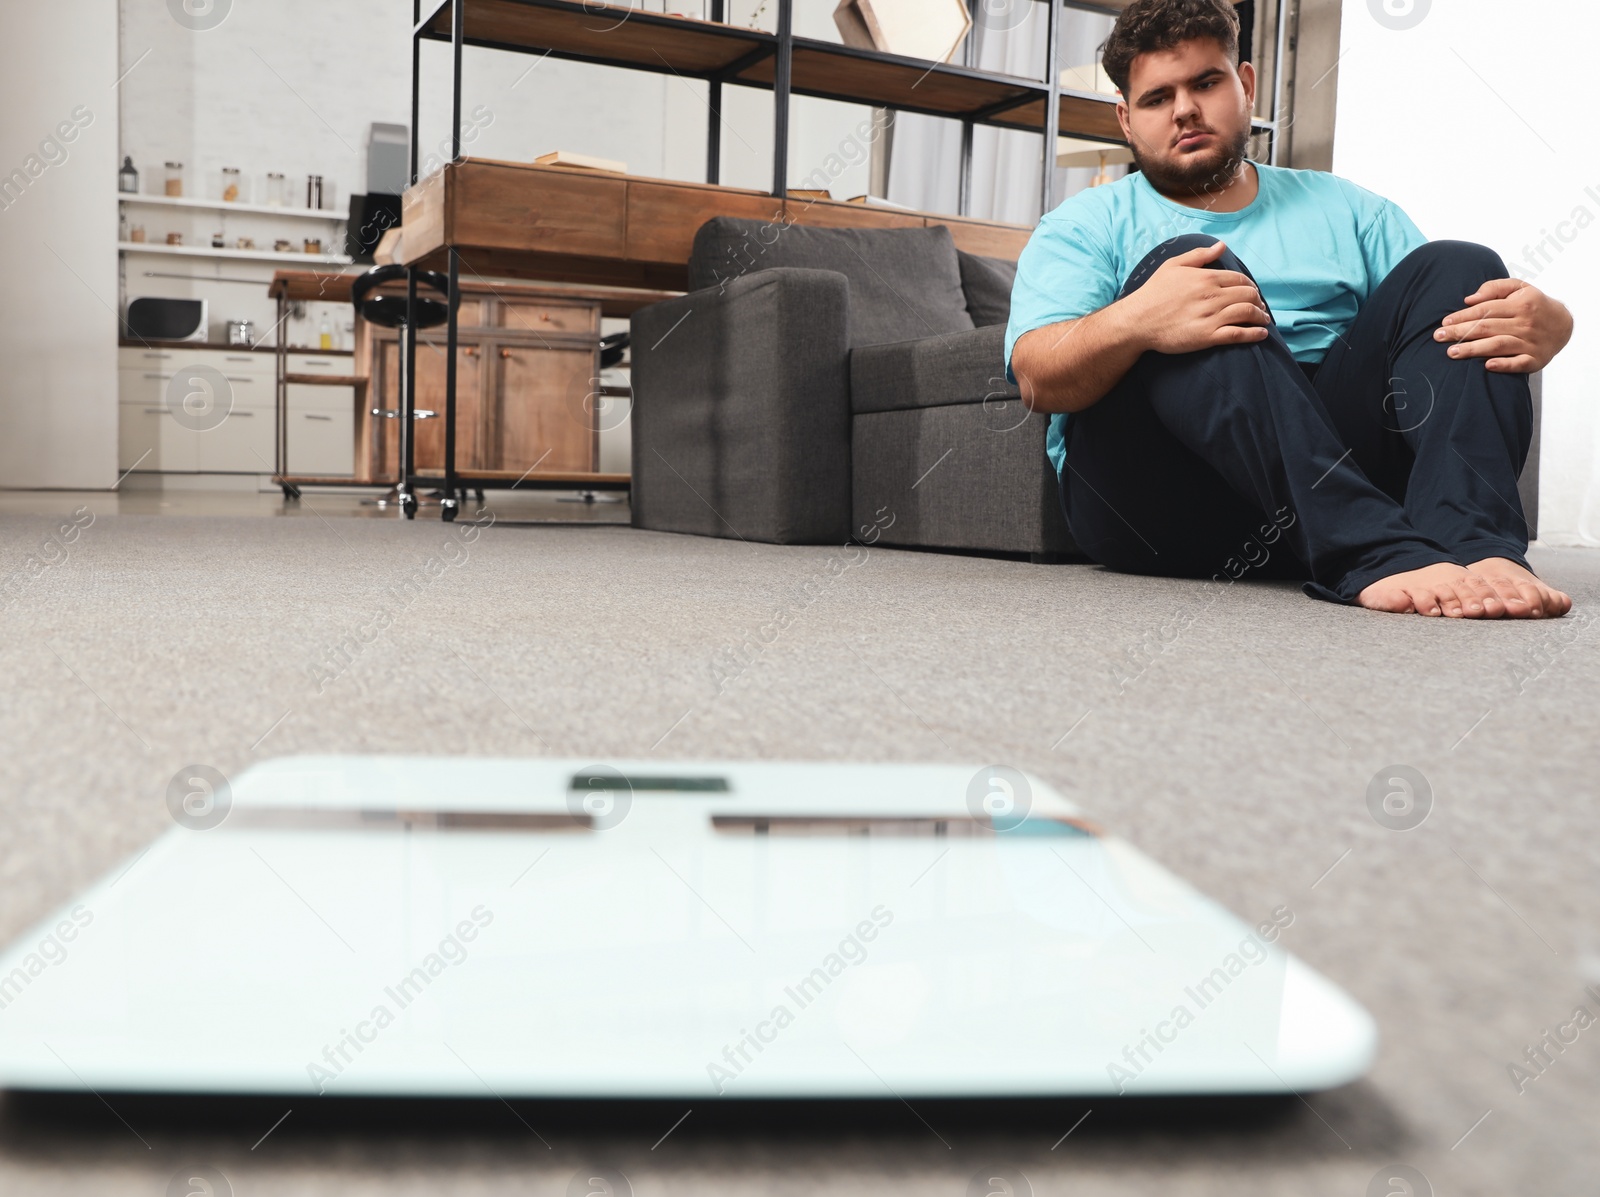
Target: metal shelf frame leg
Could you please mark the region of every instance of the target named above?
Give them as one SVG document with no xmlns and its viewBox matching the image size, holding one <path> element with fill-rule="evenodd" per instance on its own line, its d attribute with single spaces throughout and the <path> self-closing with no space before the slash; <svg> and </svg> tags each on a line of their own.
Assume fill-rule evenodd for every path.
<svg viewBox="0 0 1600 1197">
<path fill-rule="evenodd" d="M 787 197 L 793 41 L 793 0 L 779 0 L 777 20 L 778 49 L 774 75 L 774 177 L 772 195 L 781 200 Z"/>
<path fill-rule="evenodd" d="M 445 411 L 445 433 L 443 495 L 440 503 L 441 520 L 453 523 L 458 513 L 456 462 L 457 434 L 458 339 L 459 321 L 458 317 L 460 254 L 453 244 L 448 251 L 448 274 Z M 461 155 L 462 64 L 465 0 L 452 0 L 452 69 L 451 162 L 457 162 Z"/>
</svg>

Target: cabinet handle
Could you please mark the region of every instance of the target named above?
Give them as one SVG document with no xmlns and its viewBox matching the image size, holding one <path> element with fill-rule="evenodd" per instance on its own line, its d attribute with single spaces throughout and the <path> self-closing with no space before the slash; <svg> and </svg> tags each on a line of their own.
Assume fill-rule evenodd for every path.
<svg viewBox="0 0 1600 1197">
<path fill-rule="evenodd" d="M 157 415 L 166 414 L 167 410 L 166 408 L 147 408 L 143 408 L 144 414 L 153 414 Z"/>
<path fill-rule="evenodd" d="M 152 373 L 147 372 L 142 376 L 148 380 L 170 380 L 173 376 L 172 374 Z"/>
<path fill-rule="evenodd" d="M 163 360 L 170 359 L 173 355 L 167 352 L 146 352 L 141 355 L 147 359 L 158 359 Z"/>
<path fill-rule="evenodd" d="M 234 409 L 229 412 L 229 417 L 252 417 L 256 414 L 250 410 Z"/>
<path fill-rule="evenodd" d="M 463 350 L 465 356 L 470 357 L 476 357 L 478 354 L 478 348 L 469 346 Z"/>
<path fill-rule="evenodd" d="M 510 358 L 513 354 L 513 350 L 506 348 L 501 348 L 499 354 L 502 359 Z"/>
<path fill-rule="evenodd" d="M 251 378 L 245 377 L 225 376 L 226 380 L 231 383 L 252 383 L 257 380 Z"/>
<path fill-rule="evenodd" d="M 251 356 L 228 355 L 224 357 L 226 361 L 234 362 L 249 363 L 254 360 Z"/>
<path fill-rule="evenodd" d="M 325 360 L 308 360 L 301 363 L 308 368 L 328 368 L 332 365 L 331 361 Z"/>
<path fill-rule="evenodd" d="M 332 416 L 309 413 L 303 413 L 305 418 L 309 420 L 332 422 Z"/>
</svg>

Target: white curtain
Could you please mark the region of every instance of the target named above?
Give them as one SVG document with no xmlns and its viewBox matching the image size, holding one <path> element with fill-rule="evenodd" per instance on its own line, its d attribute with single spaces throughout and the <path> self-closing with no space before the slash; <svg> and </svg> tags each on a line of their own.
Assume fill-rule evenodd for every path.
<svg viewBox="0 0 1600 1197">
<path fill-rule="evenodd" d="M 927 211 L 954 213 L 958 208 L 961 134 L 961 122 L 903 112 L 896 117 L 890 162 L 887 200 Z M 1036 133 L 981 127 L 974 129 L 970 216 L 1032 225 L 1040 218 L 1042 145 Z M 978 69 L 1042 80 L 1048 27 L 1046 7 L 1031 0 L 984 0 L 975 6 L 972 65 Z M 1060 63 L 1063 68 L 1097 62 L 1098 48 L 1111 28 L 1112 18 L 1067 9 L 1060 32 Z M 1088 185 L 1096 171 L 1092 168 L 1057 168 L 1055 182 L 1056 202 Z M 1114 177 L 1127 169 L 1114 166 L 1110 172 Z"/>
</svg>

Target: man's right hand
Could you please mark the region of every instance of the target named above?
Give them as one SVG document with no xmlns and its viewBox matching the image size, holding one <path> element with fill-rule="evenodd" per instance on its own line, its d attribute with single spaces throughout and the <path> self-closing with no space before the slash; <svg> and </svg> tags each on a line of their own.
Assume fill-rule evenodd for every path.
<svg viewBox="0 0 1600 1197">
<path fill-rule="evenodd" d="M 1209 268 L 1227 249 L 1220 240 L 1209 246 L 1199 247 L 1168 259 L 1137 289 L 1120 301 L 1125 307 L 1124 315 L 1148 349 L 1167 354 L 1181 354 L 1215 346 L 1259 342 L 1269 335 L 1270 316 L 1254 282 L 1242 272 Z"/>
</svg>

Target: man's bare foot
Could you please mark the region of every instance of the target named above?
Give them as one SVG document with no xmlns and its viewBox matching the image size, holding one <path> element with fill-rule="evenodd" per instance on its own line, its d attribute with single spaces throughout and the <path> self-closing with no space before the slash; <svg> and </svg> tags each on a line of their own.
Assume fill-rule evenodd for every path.
<svg viewBox="0 0 1600 1197">
<path fill-rule="evenodd" d="M 1392 575 L 1375 582 L 1362 590 L 1356 599 L 1359 605 L 1374 610 L 1456 618 L 1499 618 L 1513 613 L 1487 580 L 1459 565 L 1446 562 Z M 1528 613 L 1525 604 L 1520 613 Z"/>
<path fill-rule="evenodd" d="M 1526 568 L 1508 559 L 1496 557 L 1477 561 L 1466 568 L 1489 583 L 1505 605 L 1507 615 L 1514 618 L 1560 618 L 1571 609 L 1572 603 L 1569 596 L 1545 584 Z"/>
</svg>

